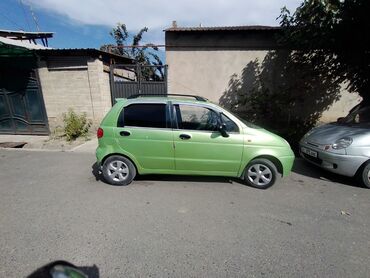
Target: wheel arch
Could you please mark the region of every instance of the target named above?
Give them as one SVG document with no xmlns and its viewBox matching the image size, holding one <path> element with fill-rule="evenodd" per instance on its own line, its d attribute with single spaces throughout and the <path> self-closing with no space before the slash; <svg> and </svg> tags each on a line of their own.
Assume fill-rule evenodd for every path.
<svg viewBox="0 0 370 278">
<path fill-rule="evenodd" d="M 252 160 L 259 159 L 266 159 L 270 161 L 274 164 L 277 169 L 279 174 L 282 176 L 283 176 L 283 166 L 280 160 L 274 156 L 272 155 L 259 155 L 257 156 L 252 158 L 244 167 L 241 173 L 241 177 L 245 176 L 244 175 L 245 170 L 247 166 Z"/>
<path fill-rule="evenodd" d="M 103 165 L 106 160 L 107 159 L 112 156 L 120 156 L 124 157 L 129 160 L 130 160 L 133 165 L 134 165 L 136 172 L 140 174 L 139 169 L 136 164 L 135 161 L 128 156 L 121 153 L 110 153 L 103 157 L 103 159 L 101 161 L 101 166 L 103 166 Z"/>
<path fill-rule="evenodd" d="M 367 164 L 370 163 L 370 157 L 369 159 L 363 162 L 358 168 L 354 176 L 356 177 L 363 171 L 364 167 L 366 167 Z"/>
</svg>

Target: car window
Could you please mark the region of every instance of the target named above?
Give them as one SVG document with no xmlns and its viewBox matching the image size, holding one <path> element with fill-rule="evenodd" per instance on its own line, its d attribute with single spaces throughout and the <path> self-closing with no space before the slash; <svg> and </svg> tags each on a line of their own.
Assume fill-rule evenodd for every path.
<svg viewBox="0 0 370 278">
<path fill-rule="evenodd" d="M 229 113 L 231 114 L 248 127 L 255 129 L 260 129 L 262 128 L 246 120 L 240 116 L 239 116 L 236 114 L 223 107 L 223 110 L 225 110 Z"/>
<path fill-rule="evenodd" d="M 351 113 L 340 122 L 343 124 L 350 124 L 348 125 L 355 124 L 370 124 L 370 107 L 362 107 L 364 108 L 354 109 L 353 109 Z"/>
<path fill-rule="evenodd" d="M 183 105 L 175 105 L 177 120 L 178 129 L 196 130 L 213 131 L 217 130 L 217 128 L 219 121 L 219 114 L 212 110 L 205 107 L 189 105 Z"/>
<path fill-rule="evenodd" d="M 223 114 L 221 114 L 221 119 L 223 124 L 224 123 L 226 126 L 226 131 L 229 132 L 239 132 L 239 128 L 238 127 L 234 122 L 225 115 Z"/>
<path fill-rule="evenodd" d="M 120 115 L 118 122 L 118 127 L 129 126 L 141 127 L 162 128 L 166 128 L 167 124 L 166 123 L 166 104 L 131 104 L 123 109 Z"/>
</svg>

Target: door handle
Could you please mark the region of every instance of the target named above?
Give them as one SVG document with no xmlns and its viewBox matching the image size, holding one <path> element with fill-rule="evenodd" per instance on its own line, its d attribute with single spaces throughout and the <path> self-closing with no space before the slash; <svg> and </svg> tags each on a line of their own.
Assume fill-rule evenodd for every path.
<svg viewBox="0 0 370 278">
<path fill-rule="evenodd" d="M 128 131 L 121 131 L 120 134 L 122 136 L 129 136 L 132 134 Z"/>
<path fill-rule="evenodd" d="M 191 138 L 191 135 L 187 134 L 181 134 L 180 133 L 179 138 L 183 140 L 187 140 Z"/>
</svg>

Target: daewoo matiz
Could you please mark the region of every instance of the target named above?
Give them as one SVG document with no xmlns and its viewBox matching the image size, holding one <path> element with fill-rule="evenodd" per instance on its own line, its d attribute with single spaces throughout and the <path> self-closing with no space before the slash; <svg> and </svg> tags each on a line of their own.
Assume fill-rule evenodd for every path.
<svg viewBox="0 0 370 278">
<path fill-rule="evenodd" d="M 104 177 L 107 182 L 114 185 L 126 185 L 131 183 L 137 173 L 141 175 L 148 174 L 207 175 L 218 176 L 237 177 L 242 179 L 249 185 L 263 189 L 267 188 L 273 185 L 279 175 L 285 176 L 290 173 L 295 156 L 286 140 L 268 131 L 240 119 L 231 113 L 201 97 L 185 95 L 147 96 L 136 95 L 126 99 L 119 99 L 102 121 L 97 133 L 99 140 L 99 145 L 96 151 L 97 161 Z"/>
<path fill-rule="evenodd" d="M 308 132 L 302 139 L 300 143 L 300 152 L 302 157 L 306 160 L 326 170 L 349 177 L 357 177 L 360 182 L 365 186 L 370 188 L 370 106 L 363 107 L 359 104 L 344 118 L 339 118 L 337 122 L 324 125 L 315 128 Z"/>
</svg>

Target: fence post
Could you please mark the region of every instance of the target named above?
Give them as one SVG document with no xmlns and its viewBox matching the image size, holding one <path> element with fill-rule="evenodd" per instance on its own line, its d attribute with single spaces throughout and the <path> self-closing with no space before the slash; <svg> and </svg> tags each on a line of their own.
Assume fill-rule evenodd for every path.
<svg viewBox="0 0 370 278">
<path fill-rule="evenodd" d="M 137 93 L 140 94 L 141 94 L 141 66 L 140 64 L 136 64 L 137 77 L 138 81 L 137 88 Z"/>
<path fill-rule="evenodd" d="M 165 90 L 165 94 L 168 94 L 168 65 L 165 65 L 164 70 L 164 76 Z"/>
<path fill-rule="evenodd" d="M 114 64 L 111 64 L 110 67 L 110 74 L 109 72 L 110 80 L 110 85 L 111 99 L 112 107 L 115 103 L 114 98 L 115 87 L 114 89 Z"/>
</svg>

